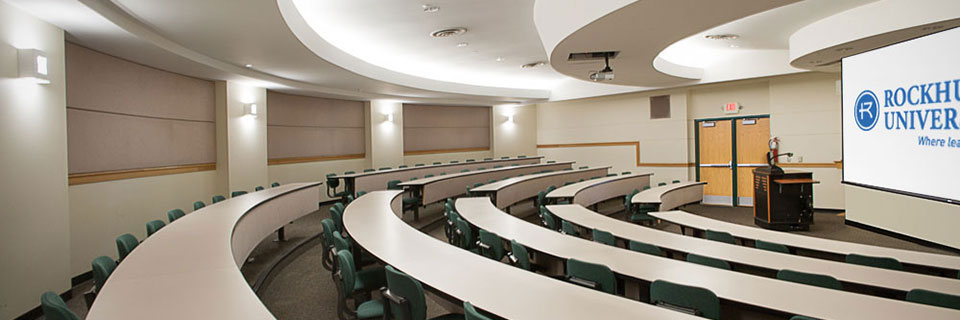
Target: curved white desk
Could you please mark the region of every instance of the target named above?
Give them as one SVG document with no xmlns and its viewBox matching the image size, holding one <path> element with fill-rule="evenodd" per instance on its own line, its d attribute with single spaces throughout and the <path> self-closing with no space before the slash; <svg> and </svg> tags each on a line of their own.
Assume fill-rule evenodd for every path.
<svg viewBox="0 0 960 320">
<path fill-rule="evenodd" d="M 582 179 L 586 180 L 598 176 L 605 176 L 608 172 L 609 167 L 599 167 L 595 168 L 565 170 L 557 172 L 543 173 L 511 178 L 478 187 L 471 190 L 472 193 L 491 196 L 497 207 L 503 209 L 523 200 L 537 196 L 538 192 L 543 191 L 552 186 L 563 186 L 563 184 L 570 182 L 577 182 Z"/>
<path fill-rule="evenodd" d="M 639 241 L 670 250 L 696 254 L 741 264 L 774 270 L 788 269 L 805 272 L 829 275 L 841 281 L 905 292 L 918 288 L 956 295 L 960 295 L 960 280 L 900 271 L 895 271 L 840 262 L 780 253 L 685 236 L 652 228 L 644 227 L 600 214 L 578 205 L 556 205 L 547 207 L 553 214 L 562 219 L 590 229 L 595 228 L 609 232 L 622 239 Z"/>
<path fill-rule="evenodd" d="M 561 187 L 547 194 L 547 198 L 552 200 L 553 203 L 561 199 L 572 199 L 571 203 L 585 206 L 589 206 L 605 200 L 613 198 L 618 196 L 622 197 L 636 189 L 638 190 L 650 185 L 650 177 L 653 173 L 636 173 L 634 174 L 622 175 L 589 180 Z"/>
<path fill-rule="evenodd" d="M 424 205 L 444 200 L 448 198 L 466 194 L 466 186 L 471 186 L 477 183 L 486 183 L 494 179 L 498 180 L 523 174 L 530 174 L 547 170 L 558 171 L 572 167 L 573 162 L 544 163 L 496 168 L 487 167 L 483 170 L 455 173 L 404 182 L 399 186 L 411 188 L 415 195 L 420 196 Z"/>
<path fill-rule="evenodd" d="M 831 253 L 845 256 L 851 253 L 873 256 L 894 258 L 905 264 L 936 267 L 941 269 L 954 270 L 960 269 L 960 256 L 953 256 L 882 247 L 806 236 L 786 232 L 774 231 L 716 220 L 680 211 L 672 211 L 668 212 L 654 212 L 649 214 L 678 225 L 704 230 L 708 229 L 728 232 L 736 237 L 754 240 L 760 240 L 782 244 L 787 246 Z"/>
<path fill-rule="evenodd" d="M 302 216 L 315 211 L 321 192 L 319 182 L 290 184 L 251 193 L 214 204 L 189 214 L 168 225 L 148 238 L 129 254 L 109 277 L 88 314 L 87 319 L 275 319 L 254 293 L 241 273 L 239 268 L 257 244 L 277 229 Z"/>
<path fill-rule="evenodd" d="M 444 163 L 436 165 L 427 165 L 418 167 L 412 166 L 405 168 L 398 168 L 387 170 L 338 175 L 333 178 L 344 180 L 345 190 L 349 192 L 386 190 L 386 183 L 393 180 L 407 181 L 414 177 L 421 178 L 429 174 L 436 175 L 458 173 L 464 169 L 475 170 L 480 167 L 491 168 L 494 166 L 510 166 L 514 164 L 524 165 L 539 163 L 543 156 L 532 157 L 488 160 L 470 162 L 448 163 Z"/>
<path fill-rule="evenodd" d="M 616 273 L 631 278 L 649 282 L 663 280 L 706 288 L 715 293 L 719 298 L 739 303 L 782 312 L 824 319 L 960 319 L 960 310 L 949 309 L 823 288 L 745 274 L 631 251 L 559 233 L 519 219 L 499 210 L 486 198 L 461 198 L 456 201 L 456 208 L 462 217 L 479 228 L 496 233 L 502 238 L 515 240 L 534 250 L 562 259 L 574 258 L 607 266 Z"/>
<path fill-rule="evenodd" d="M 695 182 L 684 182 L 657 187 L 642 191 L 632 197 L 631 203 L 637 204 L 642 203 L 659 204 L 659 211 L 669 211 L 686 204 L 701 202 L 703 198 L 703 188 L 706 182 Z"/>
<path fill-rule="evenodd" d="M 695 317 L 567 283 L 527 271 L 468 252 L 431 237 L 411 227 L 397 217 L 401 204 L 400 197 L 401 191 L 380 191 L 367 194 L 357 199 L 346 208 L 344 215 L 344 225 L 358 245 L 379 259 L 408 274 L 425 285 L 461 301 L 467 301 L 479 308 L 508 319 L 701 319 Z"/>
</svg>

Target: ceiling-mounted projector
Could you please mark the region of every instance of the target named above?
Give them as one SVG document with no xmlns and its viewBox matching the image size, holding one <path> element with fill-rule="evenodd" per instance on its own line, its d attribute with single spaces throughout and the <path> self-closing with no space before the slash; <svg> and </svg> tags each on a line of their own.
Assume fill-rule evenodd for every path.
<svg viewBox="0 0 960 320">
<path fill-rule="evenodd" d="M 614 76 L 615 76 L 614 72 L 610 66 L 609 61 L 609 53 L 604 55 L 605 66 L 602 70 L 590 72 L 589 77 L 590 80 L 595 82 L 606 81 L 614 80 Z"/>
</svg>

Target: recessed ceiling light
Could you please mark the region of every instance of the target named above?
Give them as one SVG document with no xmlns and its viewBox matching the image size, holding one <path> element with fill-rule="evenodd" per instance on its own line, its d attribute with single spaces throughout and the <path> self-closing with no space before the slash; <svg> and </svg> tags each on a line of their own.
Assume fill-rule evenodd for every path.
<svg viewBox="0 0 960 320">
<path fill-rule="evenodd" d="M 434 37 L 439 38 L 446 37 L 463 34 L 467 31 L 467 29 L 462 27 L 458 27 L 454 28 L 450 28 L 438 30 L 431 33 L 431 36 Z"/>
<path fill-rule="evenodd" d="M 739 46 L 740 45 L 732 44 L 728 46 L 731 48 L 739 48 Z"/>
<path fill-rule="evenodd" d="M 735 40 L 739 38 L 739 35 L 733 34 L 713 34 L 709 35 L 706 35 L 705 38 L 712 40 Z"/>
<path fill-rule="evenodd" d="M 423 12 L 430 13 L 434 13 L 439 11 L 440 9 L 440 7 L 434 5 L 428 4 L 423 4 L 422 6 Z"/>
<path fill-rule="evenodd" d="M 544 61 L 536 61 L 538 62 L 533 62 L 526 64 L 525 64 L 520 67 L 525 69 L 528 68 L 532 68 L 539 67 L 545 65 L 546 62 Z"/>
<path fill-rule="evenodd" d="M 466 47 L 470 44 L 466 42 L 461 42 L 456 44 L 457 47 Z"/>
<path fill-rule="evenodd" d="M 251 68 L 254 66 L 251 64 L 245 64 L 244 67 L 247 68 Z"/>
<path fill-rule="evenodd" d="M 506 60 L 504 57 L 497 57 L 495 60 L 495 61 L 500 62 L 502 62 Z"/>
</svg>

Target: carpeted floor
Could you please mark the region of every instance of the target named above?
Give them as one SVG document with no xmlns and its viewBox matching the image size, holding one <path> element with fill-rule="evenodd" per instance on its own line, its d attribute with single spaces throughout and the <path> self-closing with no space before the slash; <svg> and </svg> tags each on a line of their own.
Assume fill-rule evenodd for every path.
<svg viewBox="0 0 960 320">
<path fill-rule="evenodd" d="M 258 294 L 261 300 L 278 319 L 337 319 L 337 294 L 330 272 L 322 268 L 320 259 L 322 250 L 319 240 L 303 242 L 321 231 L 320 220 L 329 217 L 328 204 L 316 212 L 297 220 L 285 227 L 287 242 L 275 242 L 275 235 L 261 242 L 241 269 L 244 276 L 252 287 L 263 270 L 277 259 L 300 243 L 305 243 L 287 259 L 280 263 L 264 284 Z M 928 247 L 845 225 L 842 214 L 827 212 L 818 212 L 815 217 L 816 223 L 807 231 L 796 233 L 825 238 L 895 248 L 954 255 L 955 253 Z M 702 205 L 687 205 L 683 210 L 716 219 L 753 227 L 752 208 L 736 208 Z M 442 217 L 442 205 L 435 204 L 421 210 L 420 221 L 413 221 L 412 214 L 408 213 L 403 219 L 413 226 L 444 242 L 442 223 L 437 221 Z M 92 286 L 89 281 L 74 288 L 74 298 L 67 302 L 70 307 L 82 317 L 87 313 L 81 294 Z M 512 214 L 526 219 L 532 223 L 538 223 L 537 212 L 530 200 L 512 207 Z M 600 212 L 619 218 L 623 218 L 622 205 L 619 200 L 602 203 L 599 207 Z M 428 293 L 428 317 L 444 314 L 446 310 Z M 657 228 L 679 233 L 679 227 L 665 222 Z"/>
</svg>

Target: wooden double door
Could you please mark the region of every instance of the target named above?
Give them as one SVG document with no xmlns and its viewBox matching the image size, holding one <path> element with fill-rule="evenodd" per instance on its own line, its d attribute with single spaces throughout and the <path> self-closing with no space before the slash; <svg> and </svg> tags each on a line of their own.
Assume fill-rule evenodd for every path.
<svg viewBox="0 0 960 320">
<path fill-rule="evenodd" d="M 768 116 L 754 116 L 733 118 L 697 120 L 697 176 L 699 181 L 708 182 L 704 187 L 704 204 L 749 206 L 753 205 L 753 177 L 752 172 L 756 167 L 766 166 L 766 154 L 769 150 L 770 129 Z"/>
</svg>

